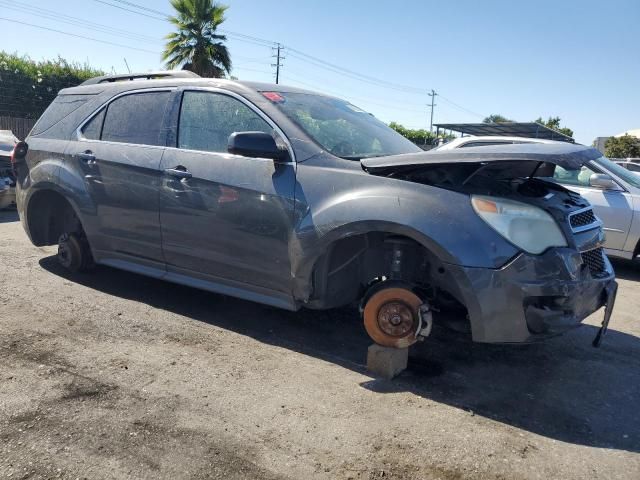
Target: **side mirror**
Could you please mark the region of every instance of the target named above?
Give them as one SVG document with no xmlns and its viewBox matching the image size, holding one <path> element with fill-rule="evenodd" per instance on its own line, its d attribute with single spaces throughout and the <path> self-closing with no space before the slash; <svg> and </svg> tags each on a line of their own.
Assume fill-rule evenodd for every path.
<svg viewBox="0 0 640 480">
<path fill-rule="evenodd" d="M 595 173 L 590 176 L 589 181 L 590 186 L 606 190 L 620 190 L 620 188 L 616 182 L 607 174 L 601 174 Z"/>
<path fill-rule="evenodd" d="M 247 132 L 235 132 L 231 134 L 228 140 L 228 152 L 234 154 L 248 157 L 259 158 L 268 158 L 276 161 L 280 161 L 286 158 L 287 152 L 279 148 L 271 135 L 260 131 L 251 131 Z"/>
</svg>

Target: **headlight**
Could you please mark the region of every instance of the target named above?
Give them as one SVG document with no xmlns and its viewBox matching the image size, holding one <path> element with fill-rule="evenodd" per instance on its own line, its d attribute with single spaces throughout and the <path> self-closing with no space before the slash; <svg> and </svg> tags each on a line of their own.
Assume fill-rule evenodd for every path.
<svg viewBox="0 0 640 480">
<path fill-rule="evenodd" d="M 515 201 L 485 196 L 472 195 L 471 200 L 474 209 L 479 216 L 506 239 L 518 247 L 529 253 L 538 254 L 551 247 L 562 247 L 567 246 L 566 239 L 556 222 L 549 213 L 540 208 Z"/>
</svg>

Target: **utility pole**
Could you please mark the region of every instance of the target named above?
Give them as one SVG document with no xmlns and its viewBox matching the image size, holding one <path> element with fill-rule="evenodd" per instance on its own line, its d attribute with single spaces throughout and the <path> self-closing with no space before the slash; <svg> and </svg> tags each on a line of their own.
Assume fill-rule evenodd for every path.
<svg viewBox="0 0 640 480">
<path fill-rule="evenodd" d="M 436 90 L 431 89 L 431 93 L 427 94 L 431 97 L 431 103 L 430 107 L 431 111 L 430 116 L 430 131 L 432 134 L 433 130 L 433 123 L 434 107 L 438 105 L 434 104 L 435 98 L 438 94 L 434 91 Z"/>
<path fill-rule="evenodd" d="M 131 74 L 131 70 L 130 69 L 127 61 L 125 57 L 124 59 L 124 62 L 127 68 L 129 74 L 130 72 Z"/>
<path fill-rule="evenodd" d="M 277 42 L 277 47 L 273 48 L 276 50 L 276 54 L 272 56 L 276 58 L 276 62 L 275 64 L 271 64 L 272 67 L 276 67 L 276 74 L 275 83 L 278 84 L 279 82 L 279 75 L 280 69 L 283 65 L 281 64 L 281 60 L 283 60 L 286 58 L 281 56 L 281 50 L 283 50 L 282 44 L 278 43 Z"/>
</svg>

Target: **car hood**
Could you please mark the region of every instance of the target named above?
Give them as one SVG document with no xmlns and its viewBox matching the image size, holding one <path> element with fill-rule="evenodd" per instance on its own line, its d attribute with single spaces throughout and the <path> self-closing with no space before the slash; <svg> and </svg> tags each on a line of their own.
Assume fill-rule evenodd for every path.
<svg viewBox="0 0 640 480">
<path fill-rule="evenodd" d="M 504 161 L 503 168 L 498 165 L 493 165 L 492 171 L 498 172 L 503 169 L 505 174 L 515 169 L 520 177 L 523 171 L 531 170 L 533 174 L 542 164 L 558 165 L 567 170 L 578 170 L 587 162 L 602 157 L 602 153 L 592 147 L 567 143 L 558 145 L 538 144 L 520 144 L 463 148 L 445 151 L 425 152 L 362 159 L 361 164 L 364 170 L 375 175 L 383 175 L 410 170 L 422 167 L 439 166 L 446 164 L 478 164 L 485 165 Z"/>
</svg>

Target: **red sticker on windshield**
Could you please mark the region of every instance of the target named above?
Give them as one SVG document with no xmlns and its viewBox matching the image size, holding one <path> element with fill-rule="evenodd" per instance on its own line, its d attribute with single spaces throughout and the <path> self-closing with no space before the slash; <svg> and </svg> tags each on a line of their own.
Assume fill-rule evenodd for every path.
<svg viewBox="0 0 640 480">
<path fill-rule="evenodd" d="M 285 98 L 278 93 L 276 92 L 262 92 L 262 95 L 269 100 L 275 103 L 277 103 L 284 102 Z"/>
</svg>

